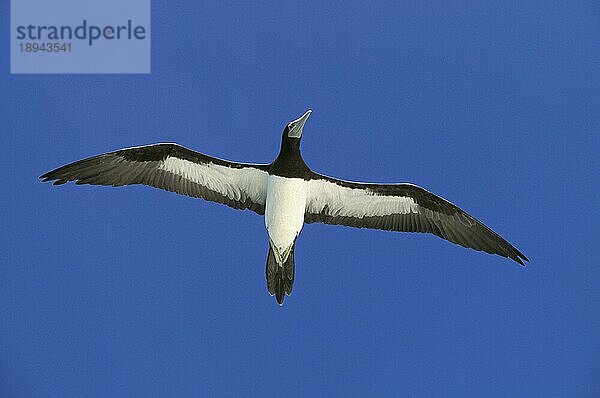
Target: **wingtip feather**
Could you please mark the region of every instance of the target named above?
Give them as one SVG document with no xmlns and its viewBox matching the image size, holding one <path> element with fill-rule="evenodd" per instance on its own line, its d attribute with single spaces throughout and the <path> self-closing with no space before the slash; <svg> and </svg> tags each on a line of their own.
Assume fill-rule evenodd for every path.
<svg viewBox="0 0 600 398">
<path fill-rule="evenodd" d="M 511 258 L 522 266 L 526 266 L 525 262 L 529 262 L 529 260 L 526 256 L 519 252 L 518 253 L 518 254 L 514 256 L 511 256 Z"/>
</svg>

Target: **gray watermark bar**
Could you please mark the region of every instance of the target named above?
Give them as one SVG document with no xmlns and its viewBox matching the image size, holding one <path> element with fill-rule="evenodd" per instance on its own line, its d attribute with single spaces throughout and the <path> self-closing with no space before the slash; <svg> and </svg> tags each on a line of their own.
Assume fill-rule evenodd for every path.
<svg viewBox="0 0 600 398">
<path fill-rule="evenodd" d="M 150 0 L 104 0 L 100 3 L 96 0 L 11 0 L 11 73 L 150 73 L 151 63 L 150 20 Z"/>
</svg>

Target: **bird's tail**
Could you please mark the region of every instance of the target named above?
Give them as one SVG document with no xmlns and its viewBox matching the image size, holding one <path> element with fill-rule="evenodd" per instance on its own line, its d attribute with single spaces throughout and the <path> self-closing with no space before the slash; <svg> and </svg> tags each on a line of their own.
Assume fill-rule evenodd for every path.
<svg viewBox="0 0 600 398">
<path fill-rule="evenodd" d="M 285 295 L 291 295 L 294 281 L 294 244 L 291 248 L 290 252 L 285 262 L 281 265 L 277 262 L 271 245 L 269 246 L 269 250 L 266 267 L 266 271 L 267 287 L 270 295 L 275 295 L 277 302 L 281 305 L 283 305 Z"/>
</svg>

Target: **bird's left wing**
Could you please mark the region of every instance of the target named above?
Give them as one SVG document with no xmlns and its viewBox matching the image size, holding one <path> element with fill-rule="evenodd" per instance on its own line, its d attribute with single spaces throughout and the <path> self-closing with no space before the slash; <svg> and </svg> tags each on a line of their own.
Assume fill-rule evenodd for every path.
<svg viewBox="0 0 600 398">
<path fill-rule="evenodd" d="M 142 184 L 227 205 L 237 209 L 249 209 L 259 214 L 264 214 L 268 176 L 268 165 L 236 163 L 208 156 L 188 149 L 176 144 L 156 144 L 124 149 L 92 157 L 75 162 L 46 173 L 40 177 L 44 181 L 53 181 L 56 186 L 73 180 L 77 184 L 85 184 L 117 186 Z"/>
<path fill-rule="evenodd" d="M 410 184 L 377 184 L 350 182 L 315 174 L 308 182 L 308 194 L 305 215 L 305 222 L 310 223 L 317 222 L 355 227 L 395 231 L 431 233 L 449 241 L 463 246 L 510 258 L 523 265 L 523 260 L 529 261 L 524 255 L 509 243 L 485 225 L 450 202 L 420 187 Z"/>
</svg>

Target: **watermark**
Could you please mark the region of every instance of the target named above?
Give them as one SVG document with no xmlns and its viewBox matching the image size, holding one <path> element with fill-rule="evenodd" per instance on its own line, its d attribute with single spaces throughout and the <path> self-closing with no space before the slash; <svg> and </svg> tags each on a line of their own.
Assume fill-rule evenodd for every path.
<svg viewBox="0 0 600 398">
<path fill-rule="evenodd" d="M 104 0 L 100 2 L 95 0 L 11 0 L 11 73 L 150 73 L 150 0 Z"/>
<path fill-rule="evenodd" d="M 16 27 L 17 34 L 16 36 L 17 40 L 41 41 L 43 43 L 55 40 L 65 41 L 66 40 L 87 40 L 88 44 L 91 46 L 95 40 L 104 39 L 108 40 L 133 39 L 142 40 L 146 39 L 146 28 L 140 25 L 133 27 L 131 20 L 128 20 L 126 25 L 116 26 L 107 26 L 101 27 L 93 25 L 89 25 L 85 18 L 80 26 L 74 27 L 67 25 L 60 26 L 30 25 L 26 26 L 22 25 Z M 24 43 L 19 43 L 21 50 Z"/>
</svg>

